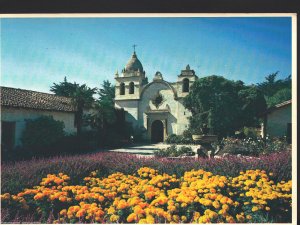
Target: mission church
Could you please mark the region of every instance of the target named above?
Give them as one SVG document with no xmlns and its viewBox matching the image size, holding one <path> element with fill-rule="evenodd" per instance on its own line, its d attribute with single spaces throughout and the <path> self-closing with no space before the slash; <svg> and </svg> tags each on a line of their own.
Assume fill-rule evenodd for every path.
<svg viewBox="0 0 300 225">
<path fill-rule="evenodd" d="M 115 75 L 115 108 L 123 108 L 126 112 L 126 121 L 131 123 L 134 127 L 146 130 L 144 138 L 153 142 L 159 142 L 163 141 L 171 134 L 181 135 L 188 127 L 189 122 L 188 117 L 191 116 L 191 112 L 186 109 L 183 104 L 183 98 L 189 93 L 190 87 L 197 78 L 194 70 L 191 70 L 189 64 L 178 76 L 176 82 L 169 82 L 164 80 L 163 76 L 160 72 L 156 72 L 152 81 L 153 82 L 149 82 L 143 67 L 134 49 L 133 55 L 119 76 L 118 71 Z"/>
</svg>

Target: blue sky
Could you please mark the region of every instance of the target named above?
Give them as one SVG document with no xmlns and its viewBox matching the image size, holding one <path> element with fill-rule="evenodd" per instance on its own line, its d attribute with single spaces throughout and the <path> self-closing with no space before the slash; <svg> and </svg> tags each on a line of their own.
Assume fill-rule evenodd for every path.
<svg viewBox="0 0 300 225">
<path fill-rule="evenodd" d="M 117 70 L 120 72 L 132 55 L 133 50 L 132 45 L 137 44 L 136 51 L 150 82 L 156 71 L 160 71 L 166 81 L 174 82 L 188 63 L 200 78 L 211 74 L 220 75 L 232 80 L 241 80 L 248 84 L 262 82 L 266 75 L 280 70 L 279 78 L 283 78 L 291 74 L 291 17 L 252 18 L 25 18 L 1 18 L 1 86 L 6 86 L 48 92 L 53 82 L 61 82 L 66 75 L 68 80 L 86 84 L 91 87 L 99 87 L 103 80 L 107 79 L 114 83 L 114 75 Z"/>
</svg>

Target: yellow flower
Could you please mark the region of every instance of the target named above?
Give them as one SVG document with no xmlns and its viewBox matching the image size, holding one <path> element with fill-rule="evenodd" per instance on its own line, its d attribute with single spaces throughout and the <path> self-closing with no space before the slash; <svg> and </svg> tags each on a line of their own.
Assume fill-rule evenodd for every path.
<svg viewBox="0 0 300 225">
<path fill-rule="evenodd" d="M 117 215 L 112 215 L 111 217 L 110 215 L 110 220 L 111 222 L 115 222 L 119 220 L 119 216 Z"/>
<path fill-rule="evenodd" d="M 138 223 L 141 224 L 146 224 L 147 223 L 146 219 L 140 219 Z"/>
<path fill-rule="evenodd" d="M 201 216 L 199 212 L 195 212 L 194 214 L 194 218 L 195 220 L 199 218 Z"/>
<path fill-rule="evenodd" d="M 147 215 L 146 218 L 146 222 L 150 224 L 154 224 L 155 222 L 155 220 L 153 216 L 151 215 Z"/>
<path fill-rule="evenodd" d="M 206 215 L 204 215 L 199 218 L 199 223 L 209 223 L 210 221 L 209 217 Z"/>
<path fill-rule="evenodd" d="M 64 209 L 60 211 L 60 215 L 64 215 L 63 216 L 67 215 L 67 211 L 68 210 Z"/>
<path fill-rule="evenodd" d="M 179 216 L 177 215 L 173 215 L 173 220 L 176 222 L 180 221 L 179 220 Z"/>
<path fill-rule="evenodd" d="M 212 204 L 216 209 L 220 208 L 220 205 L 218 201 L 214 201 Z"/>
<path fill-rule="evenodd" d="M 243 215 L 239 214 L 237 214 L 236 217 L 239 223 L 240 222 L 244 222 L 245 218 Z"/>
<path fill-rule="evenodd" d="M 252 207 L 252 212 L 258 211 L 260 209 L 256 206 Z"/>
<path fill-rule="evenodd" d="M 131 213 L 127 218 L 127 222 L 131 223 L 132 222 L 135 220 L 136 220 L 137 216 L 135 213 Z"/>
<path fill-rule="evenodd" d="M 108 210 L 107 209 L 108 214 L 112 214 L 116 212 L 115 211 L 114 207 L 110 206 Z"/>
<path fill-rule="evenodd" d="M 185 216 L 181 216 L 181 221 L 185 222 L 187 219 L 187 217 Z"/>
<path fill-rule="evenodd" d="M 229 206 L 226 204 L 225 203 L 222 207 L 223 210 L 228 211 L 229 210 Z"/>
<path fill-rule="evenodd" d="M 123 209 L 127 207 L 127 203 L 123 200 L 122 200 L 118 203 L 117 208 L 119 209 Z"/>
<path fill-rule="evenodd" d="M 186 203 L 182 203 L 181 206 L 182 207 L 184 208 L 188 206 L 187 205 Z"/>
<path fill-rule="evenodd" d="M 219 216 L 218 215 L 216 212 L 212 211 L 210 211 L 208 215 L 210 217 L 208 218 L 215 219 Z"/>
<path fill-rule="evenodd" d="M 226 222 L 230 223 L 234 223 L 235 221 L 233 217 L 231 216 L 226 216 Z"/>
<path fill-rule="evenodd" d="M 34 196 L 34 200 L 38 200 L 44 197 L 45 196 L 41 193 L 39 193 Z"/>
</svg>

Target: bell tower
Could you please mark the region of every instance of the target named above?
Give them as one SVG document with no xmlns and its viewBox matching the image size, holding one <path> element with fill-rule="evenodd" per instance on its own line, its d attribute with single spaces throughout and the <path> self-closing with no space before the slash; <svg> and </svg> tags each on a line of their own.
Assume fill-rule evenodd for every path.
<svg viewBox="0 0 300 225">
<path fill-rule="evenodd" d="M 138 104 L 140 99 L 140 95 L 142 90 L 142 87 L 148 83 L 148 79 L 145 75 L 145 72 L 142 65 L 137 56 L 135 49 L 136 45 L 133 45 L 134 51 L 131 57 L 124 68 L 122 70 L 120 75 L 118 72 L 115 75 L 115 106 L 118 108 L 124 108 L 124 110 L 128 112 L 128 116 L 126 120 L 133 123 L 133 125 L 137 123 L 138 117 Z"/>
<path fill-rule="evenodd" d="M 178 76 L 177 85 L 177 89 L 178 97 L 185 97 L 189 93 L 191 85 L 198 79 L 197 75 L 196 75 L 194 70 L 191 70 L 189 65 L 188 64 L 184 70 L 181 70 L 181 74 L 179 75 Z"/>
</svg>

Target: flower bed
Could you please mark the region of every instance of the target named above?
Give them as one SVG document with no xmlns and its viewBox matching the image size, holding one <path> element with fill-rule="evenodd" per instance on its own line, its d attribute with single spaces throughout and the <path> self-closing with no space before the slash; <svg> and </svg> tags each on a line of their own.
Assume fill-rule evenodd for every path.
<svg viewBox="0 0 300 225">
<path fill-rule="evenodd" d="M 118 153 L 99 153 L 84 155 L 67 156 L 44 159 L 35 159 L 13 163 L 5 163 L 1 165 L 1 193 L 7 192 L 15 194 L 21 191 L 25 188 L 29 188 L 38 184 L 42 178 L 50 174 L 56 174 L 60 172 L 67 174 L 71 177 L 71 184 L 79 184 L 81 180 L 94 170 L 100 170 L 100 176 L 104 177 L 117 172 L 121 172 L 125 174 L 134 174 L 139 168 L 144 166 L 156 169 L 161 173 L 176 174 L 178 177 L 183 176 L 184 172 L 194 169 L 203 169 L 211 172 L 215 174 L 230 176 L 237 176 L 240 171 L 245 171 L 251 169 L 259 169 L 274 173 L 273 178 L 275 182 L 291 179 L 291 152 L 287 151 L 285 152 L 275 153 L 257 158 L 247 159 L 249 158 L 241 158 L 234 156 L 229 156 L 225 158 L 207 159 L 202 159 L 186 158 L 175 160 L 171 160 L 163 158 L 140 158 L 135 155 Z"/>
<path fill-rule="evenodd" d="M 24 190 L 14 195 L 7 193 L 1 195 L 2 206 L 6 211 L 6 217 L 4 222 L 11 221 L 16 213 L 25 218 L 31 217 L 35 221 L 61 223 L 159 223 L 200 223 L 265 222 L 291 222 L 291 192 L 292 184 L 291 180 L 287 181 L 273 182 L 273 173 L 268 173 L 264 170 L 252 170 L 242 171 L 235 177 L 218 175 L 202 170 L 196 170 L 186 171 L 181 177 L 174 174 L 161 173 L 157 170 L 147 167 L 141 167 L 135 174 L 129 175 L 117 172 L 103 178 L 100 170 L 92 172 L 76 185 L 71 185 L 72 179 L 67 175 L 62 173 L 56 174 L 49 174 L 40 182 L 39 186 Z"/>
</svg>

